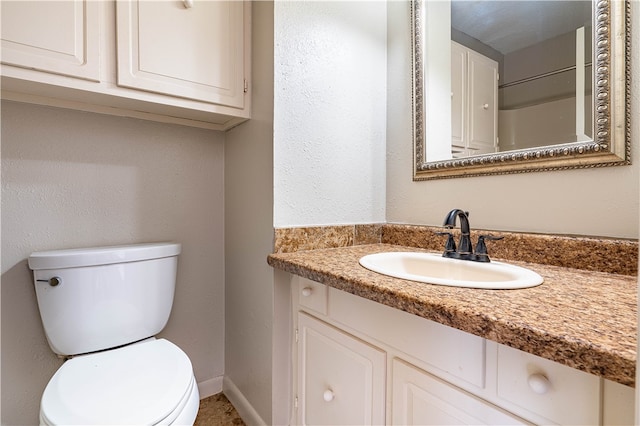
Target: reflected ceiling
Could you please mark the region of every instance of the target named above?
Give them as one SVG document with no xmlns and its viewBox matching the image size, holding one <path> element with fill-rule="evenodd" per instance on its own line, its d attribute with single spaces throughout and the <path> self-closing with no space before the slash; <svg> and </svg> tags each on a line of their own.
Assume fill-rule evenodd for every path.
<svg viewBox="0 0 640 426">
<path fill-rule="evenodd" d="M 502 53 L 506 54 L 573 30 L 591 22 L 592 5 L 591 1 L 552 1 L 548 0 L 528 1 L 452 0 L 452 27 L 463 32 Z"/>
</svg>

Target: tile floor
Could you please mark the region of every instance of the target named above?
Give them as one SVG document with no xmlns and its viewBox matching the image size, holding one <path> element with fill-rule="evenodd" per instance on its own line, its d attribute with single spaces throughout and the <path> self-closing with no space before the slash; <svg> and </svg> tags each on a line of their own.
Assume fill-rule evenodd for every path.
<svg viewBox="0 0 640 426">
<path fill-rule="evenodd" d="M 244 426 L 245 424 L 240 417 L 235 409 L 223 393 L 221 393 L 205 398 L 200 401 L 200 407 L 194 426 L 223 426 L 239 425 Z"/>
</svg>

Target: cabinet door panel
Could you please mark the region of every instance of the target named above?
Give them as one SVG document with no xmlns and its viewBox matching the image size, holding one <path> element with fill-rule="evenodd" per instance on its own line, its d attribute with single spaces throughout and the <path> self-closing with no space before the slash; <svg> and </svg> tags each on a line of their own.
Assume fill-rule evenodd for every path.
<svg viewBox="0 0 640 426">
<path fill-rule="evenodd" d="M 394 359 L 392 363 L 392 424 L 397 425 L 503 425 L 526 424 L 522 420 L 503 411 L 487 402 L 473 396 L 425 372 L 398 359 Z"/>
<path fill-rule="evenodd" d="M 5 1 L 1 2 L 2 54 L 2 63 L 32 69 L 97 81 L 99 80 L 99 2 L 86 0 L 76 0 L 72 1 Z"/>
<path fill-rule="evenodd" d="M 472 51 L 468 51 L 469 89 L 469 148 L 480 150 L 477 154 L 495 152 L 497 132 L 497 68 L 495 62 Z"/>
<path fill-rule="evenodd" d="M 299 312 L 299 341 L 298 362 L 299 372 L 298 383 L 300 424 L 347 425 L 359 425 L 384 424 L 385 420 L 384 400 L 385 390 L 385 356 L 384 352 L 307 315 Z"/>
<path fill-rule="evenodd" d="M 118 85 L 239 108 L 244 106 L 244 4 L 240 1 L 194 1 L 192 7 L 188 8 L 178 1 L 119 0 L 117 4 L 118 70 Z"/>
<path fill-rule="evenodd" d="M 467 126 L 466 121 L 466 93 L 467 89 L 466 78 L 467 77 L 466 70 L 466 49 L 455 42 L 452 42 L 451 61 L 451 82 L 452 130 L 452 146 L 457 147 L 464 148 L 466 139 L 465 130 Z"/>
</svg>

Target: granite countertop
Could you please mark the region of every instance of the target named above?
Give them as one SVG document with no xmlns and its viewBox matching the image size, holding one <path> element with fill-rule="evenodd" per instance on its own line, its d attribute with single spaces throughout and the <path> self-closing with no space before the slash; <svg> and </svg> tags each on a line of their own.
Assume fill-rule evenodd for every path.
<svg viewBox="0 0 640 426">
<path fill-rule="evenodd" d="M 637 319 L 637 285 L 635 276 L 623 275 L 512 261 L 507 262 L 534 270 L 544 278 L 544 284 L 533 288 L 514 290 L 491 290 L 460 288 L 425 284 L 384 276 L 361 267 L 357 261 L 366 254 L 390 251 L 430 251 L 415 248 L 384 244 L 364 245 L 273 254 L 269 255 L 268 262 L 271 266 L 439 323 L 465 331 L 628 386 L 635 386 Z"/>
</svg>

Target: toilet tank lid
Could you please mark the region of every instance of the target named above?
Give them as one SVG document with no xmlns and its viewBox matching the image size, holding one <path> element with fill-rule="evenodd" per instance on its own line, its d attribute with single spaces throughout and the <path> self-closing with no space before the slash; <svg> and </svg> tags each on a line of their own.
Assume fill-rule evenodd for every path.
<svg viewBox="0 0 640 426">
<path fill-rule="evenodd" d="M 131 262 L 177 256 L 181 251 L 181 244 L 166 242 L 159 243 L 151 243 L 101 247 L 69 249 L 36 252 L 32 253 L 28 260 L 29 267 L 33 270 L 48 269 L 56 269 L 92 266 Z"/>
</svg>

